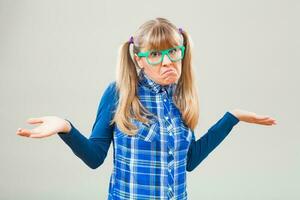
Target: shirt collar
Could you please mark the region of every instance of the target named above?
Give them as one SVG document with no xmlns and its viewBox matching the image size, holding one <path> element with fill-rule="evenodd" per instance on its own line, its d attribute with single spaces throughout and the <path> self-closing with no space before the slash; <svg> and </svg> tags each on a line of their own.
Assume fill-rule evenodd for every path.
<svg viewBox="0 0 300 200">
<path fill-rule="evenodd" d="M 140 72 L 138 76 L 139 78 L 139 83 L 148 88 L 152 91 L 157 94 L 166 91 L 168 95 L 168 96 L 172 97 L 172 96 L 174 93 L 177 84 L 175 83 L 167 85 L 161 85 L 152 80 L 151 80 L 149 76 L 145 74 L 144 70 L 140 70 Z"/>
</svg>

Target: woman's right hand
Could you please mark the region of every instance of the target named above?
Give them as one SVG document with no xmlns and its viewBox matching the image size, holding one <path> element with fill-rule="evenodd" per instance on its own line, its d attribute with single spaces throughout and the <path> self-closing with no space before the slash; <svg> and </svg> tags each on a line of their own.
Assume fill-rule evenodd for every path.
<svg viewBox="0 0 300 200">
<path fill-rule="evenodd" d="M 39 125 L 31 130 L 19 128 L 16 133 L 21 136 L 33 138 L 42 138 L 50 136 L 59 133 L 59 132 L 68 134 L 71 129 L 71 125 L 68 121 L 55 116 L 44 116 L 46 117 L 34 118 L 29 118 L 26 123 Z"/>
</svg>

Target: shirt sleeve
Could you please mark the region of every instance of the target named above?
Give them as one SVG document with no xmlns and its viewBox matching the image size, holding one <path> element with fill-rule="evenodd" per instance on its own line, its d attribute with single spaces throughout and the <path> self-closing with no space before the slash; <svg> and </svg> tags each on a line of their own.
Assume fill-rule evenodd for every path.
<svg viewBox="0 0 300 200">
<path fill-rule="evenodd" d="M 190 146 L 188 151 L 187 158 L 187 164 L 186 169 L 187 171 L 191 171 L 195 169 L 209 154 L 211 152 L 218 146 L 229 133 L 232 129 L 239 121 L 239 119 L 229 112 L 226 112 L 222 118 L 208 130 L 206 134 L 196 141 L 195 140 L 195 136 L 193 131 L 192 134 L 192 138 Z"/>
<path fill-rule="evenodd" d="M 91 168 L 94 169 L 98 168 L 104 161 L 107 155 L 108 150 L 113 137 L 113 130 L 114 124 L 111 125 L 110 122 L 113 117 L 117 103 L 117 98 L 116 85 L 114 81 L 107 87 L 103 94 L 99 104 L 95 121 L 92 128 L 92 132 L 89 138 L 86 138 L 67 118 L 66 120 L 71 124 L 71 129 L 69 133 L 65 133 L 59 132 L 58 134 L 61 139 L 70 147 L 74 154 L 78 157 Z"/>
</svg>

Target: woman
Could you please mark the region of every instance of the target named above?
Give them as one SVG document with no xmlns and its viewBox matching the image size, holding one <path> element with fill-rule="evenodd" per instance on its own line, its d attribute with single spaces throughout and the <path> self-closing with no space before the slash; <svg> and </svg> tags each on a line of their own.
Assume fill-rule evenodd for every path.
<svg viewBox="0 0 300 200">
<path fill-rule="evenodd" d="M 34 138 L 43 138 L 57 133 L 79 158 L 83 160 L 88 166 L 94 169 L 100 166 L 105 160 L 111 141 L 113 141 L 113 149 L 114 166 L 110 181 L 108 199 L 187 199 L 186 184 L 186 171 L 193 171 L 207 155 L 215 149 L 239 121 L 267 125 L 277 124 L 273 118 L 238 109 L 226 112 L 224 116 L 203 135 L 200 139 L 196 140 L 194 130 L 198 122 L 199 114 L 198 97 L 191 60 L 192 54 L 190 38 L 187 32 L 177 27 L 165 18 L 157 18 L 146 22 L 137 30 L 136 34 L 122 45 L 119 55 L 116 81 L 111 82 L 106 89 L 100 101 L 96 119 L 94 123 L 91 135 L 88 139 L 76 129 L 70 121 L 54 116 L 49 116 L 28 119 L 28 123 L 40 125 L 32 130 L 21 129 L 17 130 L 17 135 Z"/>
</svg>

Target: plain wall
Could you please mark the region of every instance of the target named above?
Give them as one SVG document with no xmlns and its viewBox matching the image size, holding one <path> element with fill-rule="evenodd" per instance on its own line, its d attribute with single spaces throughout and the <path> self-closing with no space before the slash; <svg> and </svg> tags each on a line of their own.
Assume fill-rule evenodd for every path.
<svg viewBox="0 0 300 200">
<path fill-rule="evenodd" d="M 95 170 L 88 168 L 57 135 L 42 139 L 27 138 L 16 135 L 17 128 L 32 128 L 36 127 L 25 123 L 27 118 L 51 115 L 67 118 L 88 138 L 94 122 L 99 101 L 107 85 L 115 79 L 118 48 L 147 20 L 157 17 L 164 17 L 185 30 L 191 35 L 194 45 L 194 65 L 200 98 L 200 114 L 199 125 L 195 131 L 197 140 L 228 111 L 237 108 L 268 115 L 276 119 L 278 124 L 274 126 L 266 126 L 241 122 L 236 125 L 224 141 L 192 172 L 187 172 L 187 187 L 189 199 L 222 200 L 262 200 L 300 199 L 299 189 L 300 185 L 299 104 L 299 44 L 299 1 L 278 0 L 178 1 L 67 1 L 63 0 L 33 1 L 23 0 L 7 1 L 1 0 L 0 5 L 0 87 L 1 91 L 0 116 L 2 130 L 0 144 L 1 163 L 0 168 L 0 199 L 10 200 L 23 199 L 37 200 L 68 199 L 107 199 L 109 180 L 113 165 L 112 156 L 112 143 L 104 164 Z"/>
</svg>

